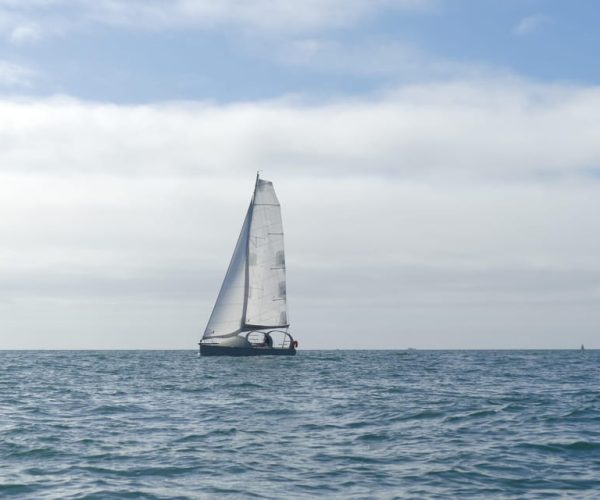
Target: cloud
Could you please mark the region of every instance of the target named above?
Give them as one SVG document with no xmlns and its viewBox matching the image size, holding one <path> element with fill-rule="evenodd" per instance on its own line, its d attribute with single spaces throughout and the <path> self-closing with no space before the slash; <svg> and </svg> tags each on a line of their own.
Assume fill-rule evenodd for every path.
<svg viewBox="0 0 600 500">
<path fill-rule="evenodd" d="M 112 22 L 129 22 L 140 16 L 152 25 L 201 24 L 199 25 L 229 23 L 264 30 L 286 31 L 309 30 L 350 25 L 362 18 L 378 11 L 394 9 L 415 10 L 422 10 L 430 6 L 431 2 L 426 0 L 310 0 L 300 3 L 293 0 L 228 0 L 220 2 L 214 2 L 203 0 L 179 0 L 167 7 L 162 3 L 156 3 L 149 7 L 147 2 L 131 2 L 125 9 L 120 3 L 118 9 L 110 8 L 114 3 L 106 3 L 99 8 L 99 17 Z"/>
<path fill-rule="evenodd" d="M 231 174 L 259 169 L 279 171 L 283 162 L 288 172 L 321 172 L 325 166 L 329 175 L 384 175 L 418 177 L 521 179 L 589 174 L 589 169 L 600 164 L 600 146 L 595 139 L 600 132 L 600 90 L 595 87 L 540 85 L 517 80 L 476 80 L 408 85 L 381 95 L 309 105 L 295 98 L 224 105 L 191 102 L 125 106 L 83 102 L 68 98 L 0 102 L 0 111 L 5 118 L 0 125 L 0 140 L 4 141 L 0 157 L 5 169 L 36 172 L 47 170 L 49 158 L 53 169 L 75 172 L 111 172 L 117 175 L 160 174 L 178 172 L 194 175 L 208 175 L 224 172 Z"/>
<path fill-rule="evenodd" d="M 513 28 L 513 33 L 520 35 L 525 35 L 533 33 L 538 31 L 545 26 L 551 23 L 552 19 L 545 15 L 538 14 L 534 15 L 528 16 L 520 20 L 518 24 Z"/>
<path fill-rule="evenodd" d="M 600 240 L 593 229 L 600 205 L 597 186 L 581 183 L 544 186 L 476 184 L 464 187 L 449 184 L 433 186 L 425 182 L 370 178 L 289 177 L 283 170 L 272 176 L 282 203 L 287 239 L 290 312 L 294 329 L 305 347 L 503 347 L 568 346 L 560 331 L 569 316 L 587 345 L 594 345 L 600 295 L 600 269 L 597 263 Z M 239 230 L 252 186 L 251 174 L 240 178 L 171 176 L 160 179 L 67 175 L 0 176 L 2 206 L 0 266 L 0 304 L 3 347 L 193 347 L 209 314 Z M 16 333 L 22 329 L 33 339 L 28 345 Z M 570 312 L 575 308 L 583 314 L 574 317 Z M 494 324 L 499 316 L 508 320 Z"/>
<path fill-rule="evenodd" d="M 600 91 L 597 87 L 541 85 L 520 80 L 498 81 L 474 80 L 404 87 L 368 98 L 311 104 L 294 99 L 224 105 L 191 102 L 133 106 L 92 103 L 69 98 L 2 100 L 0 104 L 0 293 L 0 340 L 2 347 L 192 347 L 203 329 L 239 231 L 257 169 L 274 182 L 282 203 L 288 254 L 290 317 L 304 347 L 508 347 L 567 347 L 565 328 L 577 328 L 578 342 L 593 345 L 599 318 L 600 278 L 597 214 L 600 210 L 600 183 L 593 167 L 599 166 Z"/>
<path fill-rule="evenodd" d="M 0 60 L 0 87 L 11 88 L 27 88 L 32 86 L 34 80 L 37 76 L 37 72 L 28 67 L 13 63 L 9 61 L 4 61 Z"/>
<path fill-rule="evenodd" d="M 430 55 L 411 44 L 388 40 L 374 39 L 355 42 L 341 42 L 333 39 L 321 38 L 298 38 L 279 44 L 276 50 L 264 50 L 269 56 L 275 58 L 281 65 L 300 67 L 318 73 L 347 75 L 366 78 L 391 78 L 395 81 L 410 82 L 408 81 L 471 77 L 484 75 L 489 78 L 493 74 L 501 76 L 501 70 L 481 64 L 463 63 Z"/>
<path fill-rule="evenodd" d="M 40 26 L 34 23 L 17 24 L 9 33 L 9 41 L 16 45 L 22 45 L 39 41 L 43 38 L 43 32 Z"/>
<path fill-rule="evenodd" d="M 293 0 L 177 0 L 166 2 L 162 0 L 130 0 L 126 2 L 111 0 L 24 0 L 17 2 L 6 0 L 0 2 L 0 24 L 14 43 L 39 39 L 45 34 L 60 33 L 67 29 L 81 29 L 83 25 L 98 24 L 143 29 L 167 29 L 189 27 L 205 29 L 227 26 L 250 31 L 286 33 L 318 30 L 352 25 L 365 18 L 383 11 L 396 10 L 422 11 L 431 9 L 436 0 L 308 0 L 301 2 Z"/>
</svg>

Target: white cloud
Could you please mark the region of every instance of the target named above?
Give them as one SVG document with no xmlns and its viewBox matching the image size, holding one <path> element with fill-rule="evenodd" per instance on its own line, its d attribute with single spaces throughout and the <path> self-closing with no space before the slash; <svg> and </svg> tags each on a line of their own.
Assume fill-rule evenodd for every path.
<svg viewBox="0 0 600 500">
<path fill-rule="evenodd" d="M 0 125 L 0 133 L 5 145 L 0 154 L 4 168 L 35 171 L 47 168 L 43 158 L 53 158 L 52 168 L 85 172 L 114 172 L 124 174 L 179 172 L 202 174 L 248 171 L 257 169 L 279 170 L 283 161 L 291 172 L 321 172 L 324 165 L 329 173 L 486 178 L 522 178 L 575 175 L 600 163 L 600 145 L 596 139 L 600 133 L 600 89 L 593 87 L 538 85 L 515 80 L 493 81 L 482 80 L 405 86 L 384 95 L 312 105 L 290 99 L 220 106 L 207 103 L 192 103 L 128 106 L 84 103 L 68 98 L 0 103 L 0 111 L 5 118 Z"/>
<path fill-rule="evenodd" d="M 24 45 L 24 44 L 37 42 L 43 38 L 43 33 L 41 27 L 35 23 L 26 23 L 17 25 L 13 28 L 9 35 L 10 42 L 16 45 Z"/>
<path fill-rule="evenodd" d="M 0 28 L 16 43 L 40 39 L 45 34 L 59 33 L 67 29 L 80 29 L 87 24 L 102 24 L 144 29 L 157 29 L 187 27 L 209 28 L 219 26 L 231 26 L 245 30 L 283 33 L 309 31 L 351 25 L 375 13 L 386 10 L 430 10 L 437 0 L 305 0 L 301 2 L 293 0 L 175 0 L 167 2 L 160 0 L 130 0 L 126 2 L 114 0 L 22 0 L 17 2 L 10 0 L 0 0 Z"/>
<path fill-rule="evenodd" d="M 106 0 L 87 3 L 91 14 L 100 20 L 110 23 L 122 23 L 134 25 L 147 24 L 151 26 L 188 25 L 205 25 L 229 23 L 255 28 L 280 31 L 314 29 L 347 25 L 355 22 L 360 18 L 382 9 L 424 9 L 431 5 L 431 0 L 307 0 L 300 2 L 293 0 L 224 0 L 217 2 L 209 0 L 178 0 L 167 3 L 160 1 L 149 2 L 145 0 L 125 3 Z"/>
<path fill-rule="evenodd" d="M 327 74 L 338 74 L 365 77 L 393 77 L 395 81 L 410 81 L 452 77 L 469 78 L 481 75 L 501 77 L 501 70 L 481 64 L 463 63 L 430 55 L 411 44 L 388 40 L 375 39 L 356 42 L 344 42 L 323 38 L 300 38 L 279 44 L 274 51 L 271 46 L 263 52 L 274 58 L 281 64 L 289 66 L 296 66 Z"/>
<path fill-rule="evenodd" d="M 567 347 L 569 343 L 595 345 L 599 318 L 600 276 L 597 216 L 600 210 L 600 182 L 593 169 L 600 165 L 600 90 L 594 87 L 545 86 L 516 81 L 475 81 L 405 87 L 368 99 L 308 105 L 290 100 L 226 105 L 180 103 L 146 106 L 116 106 L 59 98 L 40 100 L 5 100 L 0 103 L 0 291 L 0 346 L 5 347 L 192 347 L 203 329 L 239 230 L 257 168 L 274 181 L 281 200 L 287 236 L 291 319 L 303 346 L 448 347 Z M 575 323 L 577 337 L 563 335 Z"/>
<path fill-rule="evenodd" d="M 7 61 L 0 60 L 0 87 L 14 88 L 31 87 L 35 78 L 37 77 L 37 73 L 30 68 Z"/>
<path fill-rule="evenodd" d="M 513 29 L 513 33 L 520 35 L 525 35 L 533 33 L 539 30 L 552 22 L 551 18 L 545 15 L 538 14 L 534 15 L 528 16 L 520 20 L 517 24 Z"/>
</svg>

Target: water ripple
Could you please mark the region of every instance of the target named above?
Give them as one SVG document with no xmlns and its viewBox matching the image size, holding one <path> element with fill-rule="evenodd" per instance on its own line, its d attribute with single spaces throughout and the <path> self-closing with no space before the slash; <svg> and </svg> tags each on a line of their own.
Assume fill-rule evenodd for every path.
<svg viewBox="0 0 600 500">
<path fill-rule="evenodd" d="M 404 498 L 535 498 L 546 497 L 599 498 L 600 494 L 600 352 L 590 351 L 303 351 L 294 358 L 200 359 L 192 351 L 46 352 L 0 352 L 0 455 L 2 462 L 0 497 L 45 499 L 82 498 L 190 498 L 223 496 L 250 498 Z"/>
</svg>

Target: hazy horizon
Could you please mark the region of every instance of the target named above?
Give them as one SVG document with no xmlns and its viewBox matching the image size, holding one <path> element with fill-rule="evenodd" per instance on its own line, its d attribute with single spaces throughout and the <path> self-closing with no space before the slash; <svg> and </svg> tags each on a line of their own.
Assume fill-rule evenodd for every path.
<svg viewBox="0 0 600 500">
<path fill-rule="evenodd" d="M 520 351 L 524 352 L 531 351 L 581 351 L 580 346 L 570 348 L 486 348 L 482 349 L 474 348 L 429 348 L 423 349 L 409 348 L 307 348 L 301 350 L 306 352 L 319 351 L 379 351 L 416 352 L 421 351 L 426 352 L 430 351 L 441 352 L 446 351 L 450 352 L 473 351 Z M 132 348 L 114 349 L 108 348 L 104 349 L 86 348 L 81 349 L 73 348 L 50 348 L 30 349 L 10 348 L 8 349 L 0 349 L 0 352 L 9 352 L 13 351 L 30 352 L 75 352 L 79 351 L 102 352 L 135 352 L 139 351 L 158 352 L 167 351 L 188 352 L 197 353 L 198 349 L 188 348 L 171 348 L 167 349 L 155 348 Z M 598 351 L 599 349 L 585 347 L 585 351 Z"/>
<path fill-rule="evenodd" d="M 236 242 L 258 169 L 274 186 L 282 206 L 288 278 L 287 291 L 291 331 L 302 349 L 543 349 L 600 348 L 600 231 L 600 68 L 595 64 L 600 6 L 590 0 L 571 5 L 555 0 L 469 2 L 465 0 L 325 0 L 310 2 L 248 0 L 145 1 L 0 1 L 0 349 L 195 349 L 208 319 Z"/>
</svg>

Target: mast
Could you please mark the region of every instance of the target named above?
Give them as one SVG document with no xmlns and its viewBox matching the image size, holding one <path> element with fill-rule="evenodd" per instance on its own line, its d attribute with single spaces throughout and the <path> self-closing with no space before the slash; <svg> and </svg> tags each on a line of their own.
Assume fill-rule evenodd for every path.
<svg viewBox="0 0 600 500">
<path fill-rule="evenodd" d="M 249 216 L 249 223 L 248 232 L 245 245 L 246 258 L 245 261 L 245 274 L 244 297 L 243 309 L 240 327 L 242 330 L 246 322 L 246 316 L 248 303 L 249 289 L 249 263 L 250 241 L 250 236 L 252 224 L 252 218 L 254 206 L 260 171 L 257 171 L 254 190 L 249 209 L 248 218 Z"/>
</svg>

